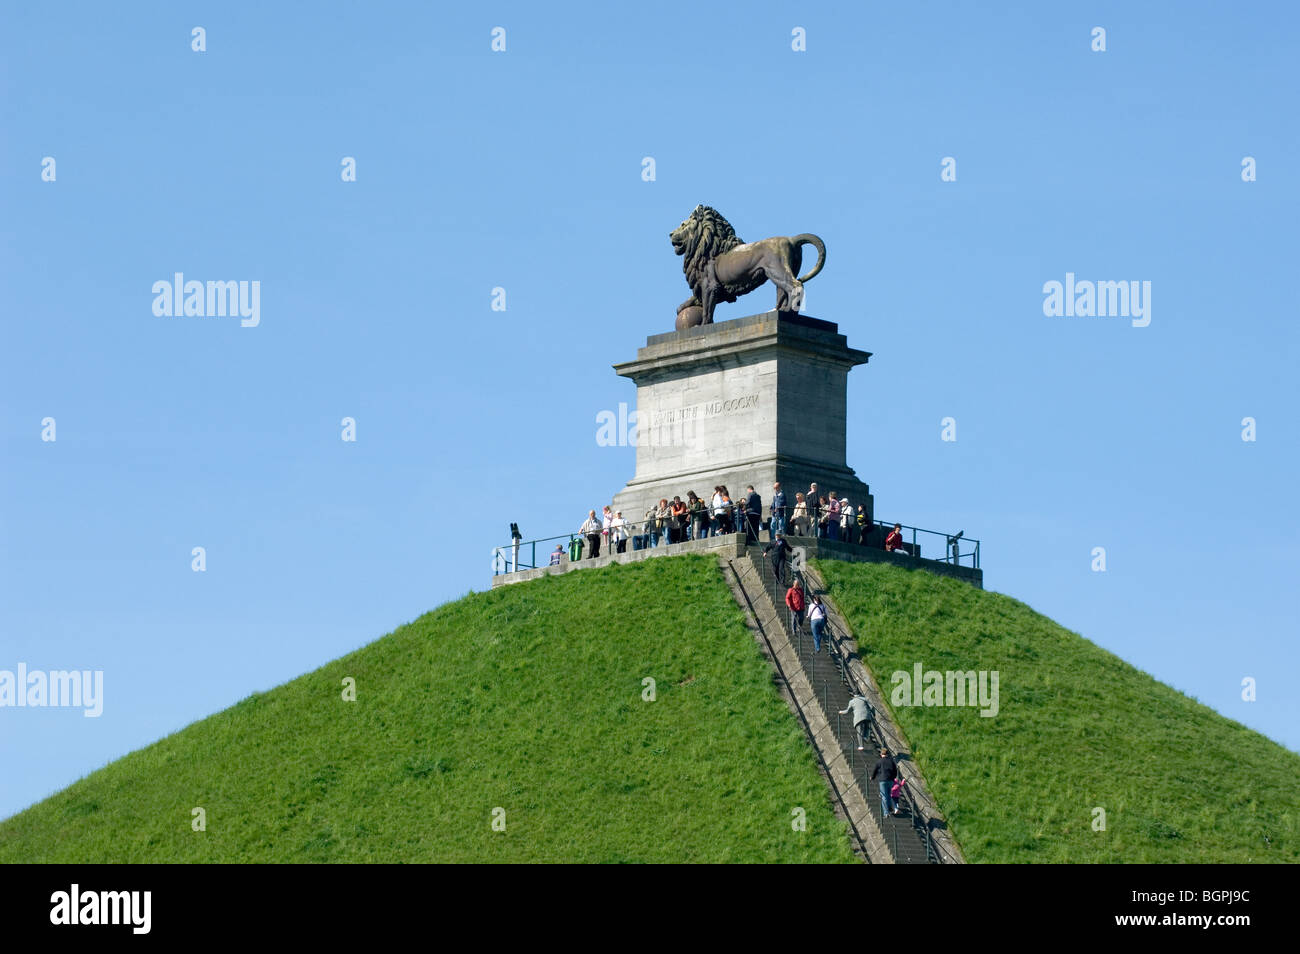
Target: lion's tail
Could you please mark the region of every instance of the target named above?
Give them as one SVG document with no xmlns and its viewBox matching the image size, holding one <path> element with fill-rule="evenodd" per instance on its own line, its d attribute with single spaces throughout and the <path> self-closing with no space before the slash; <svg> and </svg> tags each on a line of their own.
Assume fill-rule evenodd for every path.
<svg viewBox="0 0 1300 954">
<path fill-rule="evenodd" d="M 807 232 L 791 238 L 792 243 L 798 246 L 811 245 L 817 249 L 818 253 L 817 261 L 814 267 L 804 275 L 799 277 L 798 281 L 802 283 L 810 280 L 821 272 L 825 262 L 826 252 L 824 242 L 817 236 Z"/>
</svg>

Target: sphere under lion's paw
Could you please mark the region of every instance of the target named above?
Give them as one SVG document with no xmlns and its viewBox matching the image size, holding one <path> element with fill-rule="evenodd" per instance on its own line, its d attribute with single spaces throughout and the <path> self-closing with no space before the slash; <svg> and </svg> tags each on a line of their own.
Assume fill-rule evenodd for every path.
<svg viewBox="0 0 1300 954">
<path fill-rule="evenodd" d="M 704 310 L 702 306 L 698 305 L 692 305 L 684 308 L 677 313 L 675 326 L 676 330 L 682 330 L 704 324 Z"/>
</svg>

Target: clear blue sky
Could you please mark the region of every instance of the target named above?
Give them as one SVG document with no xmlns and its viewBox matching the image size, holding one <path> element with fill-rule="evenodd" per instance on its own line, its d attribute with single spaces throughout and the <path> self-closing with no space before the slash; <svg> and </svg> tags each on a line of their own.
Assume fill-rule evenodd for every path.
<svg viewBox="0 0 1300 954">
<path fill-rule="evenodd" d="M 878 516 L 982 538 L 987 587 L 1019 598 L 1152 674 L 1292 748 L 1300 748 L 1296 631 L 1297 493 L 1296 179 L 1297 13 L 1291 4 L 699 4 L 606 5 L 462 4 L 9 4 L 0 16 L 0 313 L 0 669 L 103 669 L 104 715 L 88 720 L 75 710 L 0 709 L 0 818 L 155 738 L 361 646 L 442 602 L 490 585 L 489 551 L 515 519 L 530 537 L 571 530 L 631 477 L 634 449 L 596 445 L 596 415 L 635 394 L 609 367 L 671 324 L 686 287 L 666 234 L 700 201 L 718 207 L 746 239 L 814 230 L 828 243 L 827 269 L 808 287 L 807 313 L 832 321 L 874 359 L 849 377 L 849 460 L 876 495 Z M 151 284 L 178 271 L 193 279 L 261 281 L 261 323 L 153 316 Z M 1152 323 L 1044 317 L 1042 285 L 1065 277 L 1152 282 Z M 771 308 L 771 287 L 718 310 L 719 321 Z M 340 181 L 342 157 L 356 157 L 358 182 Z M 1242 157 L 1256 157 L 1258 182 L 1241 181 Z M 957 182 L 939 181 L 944 156 L 957 159 Z M 191 572 L 192 547 L 206 547 L 207 572 Z M 1107 29 L 1107 52 L 1091 52 L 1092 27 Z M 205 27 L 207 52 L 191 51 L 191 27 Z M 1240 440 L 1244 416 L 1257 418 L 1258 441 Z M 357 442 L 340 440 L 342 417 L 356 418 Z M 507 52 L 490 51 L 494 26 L 506 27 Z M 1091 572 L 1094 546 L 1107 548 L 1107 572 Z M 945 416 L 957 419 L 957 442 L 939 440 Z M 807 52 L 791 51 L 792 28 L 806 28 Z M 56 418 L 57 442 L 41 441 L 42 418 Z M 1240 699 L 1245 676 L 1258 680 L 1258 701 Z M 507 311 L 490 310 L 493 287 L 506 288 Z M 641 180 L 642 157 L 655 157 L 657 181 Z M 43 157 L 56 158 L 56 182 L 41 181 Z"/>
</svg>

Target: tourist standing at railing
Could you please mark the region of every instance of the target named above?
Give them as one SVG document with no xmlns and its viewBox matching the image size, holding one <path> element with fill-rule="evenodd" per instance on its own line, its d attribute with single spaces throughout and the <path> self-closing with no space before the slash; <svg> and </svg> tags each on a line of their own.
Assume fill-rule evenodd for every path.
<svg viewBox="0 0 1300 954">
<path fill-rule="evenodd" d="M 557 544 L 554 551 L 551 552 L 549 566 L 557 566 L 561 564 L 563 557 L 563 549 L 562 545 Z"/>
<path fill-rule="evenodd" d="M 685 542 L 688 524 L 688 507 L 678 496 L 674 496 L 670 511 L 670 542 L 675 543 Z"/>
<path fill-rule="evenodd" d="M 579 533 L 585 537 L 588 543 L 588 556 L 595 559 L 599 554 L 602 531 L 602 525 L 594 509 L 589 511 L 588 519 L 579 527 Z"/>
<path fill-rule="evenodd" d="M 769 541 L 774 541 L 778 533 L 784 534 L 786 527 L 786 498 L 780 483 L 773 483 L 773 494 L 770 507 Z"/>
<path fill-rule="evenodd" d="M 903 543 L 900 524 L 896 523 L 891 531 L 886 537 L 884 544 L 884 549 L 889 552 L 901 555 L 907 555 L 907 551 L 903 547 Z"/>
<path fill-rule="evenodd" d="M 827 497 L 823 495 L 816 499 L 815 505 L 814 518 L 816 521 L 816 533 L 817 537 L 823 539 L 827 537 L 827 533 L 829 502 Z"/>
<path fill-rule="evenodd" d="M 792 635 L 801 631 L 806 605 L 804 593 L 801 580 L 797 578 L 787 591 L 785 597 L 785 603 L 790 613 L 790 623 Z"/>
<path fill-rule="evenodd" d="M 711 535 L 716 536 L 722 532 L 722 520 L 723 508 L 722 487 L 719 485 L 715 487 L 710 503 L 710 531 Z"/>
<path fill-rule="evenodd" d="M 611 522 L 610 529 L 611 535 L 610 539 L 614 542 L 615 552 L 622 553 L 626 552 L 626 545 L 628 537 L 627 521 L 623 517 L 622 512 L 618 511 Z"/>
<path fill-rule="evenodd" d="M 806 499 L 804 493 L 796 492 L 796 502 L 793 508 L 790 521 L 791 531 L 795 536 L 809 536 L 809 518 Z"/>
<path fill-rule="evenodd" d="M 858 543 L 863 546 L 867 545 L 867 538 L 872 529 L 872 523 L 867 512 L 865 505 L 857 507 L 857 513 L 856 520 L 858 531 Z"/>
<path fill-rule="evenodd" d="M 814 644 L 814 653 L 819 653 L 822 640 L 827 637 L 825 630 L 827 614 L 825 605 L 818 594 L 812 594 L 809 616 Z"/>
<path fill-rule="evenodd" d="M 839 710 L 840 715 L 852 712 L 852 721 L 859 740 L 858 751 L 864 751 L 868 735 L 870 712 L 870 704 L 864 695 L 858 694 L 850 699 L 848 706 L 845 710 Z"/>
<path fill-rule="evenodd" d="M 613 543 L 610 532 L 611 525 L 614 518 L 613 512 L 610 506 L 606 505 L 603 509 L 602 516 L 602 538 L 605 548 L 607 554 L 613 552 Z"/>
<path fill-rule="evenodd" d="M 701 539 L 708 536 L 708 521 L 707 506 L 693 491 L 688 491 L 688 509 L 692 539 Z"/>
<path fill-rule="evenodd" d="M 653 532 L 656 510 L 653 506 L 646 513 L 641 524 L 641 533 L 634 542 L 633 546 L 634 550 L 639 549 L 649 549 L 652 545 Z"/>
<path fill-rule="evenodd" d="M 759 529 L 762 507 L 761 498 L 752 485 L 746 488 L 747 494 L 745 500 L 744 508 L 747 537 L 747 543 L 759 543 Z"/>
<path fill-rule="evenodd" d="M 668 541 L 667 535 L 670 512 L 670 507 L 666 498 L 661 498 L 655 510 L 655 528 L 652 546 L 667 545 Z"/>
<path fill-rule="evenodd" d="M 882 747 L 879 751 L 880 756 L 870 775 L 870 779 L 878 781 L 882 811 L 882 815 L 898 815 L 898 810 L 891 793 L 894 781 L 898 776 L 897 766 L 887 749 Z"/>
<path fill-rule="evenodd" d="M 820 500 L 817 483 L 813 482 L 805 496 L 809 519 L 810 535 L 818 537 L 822 537 L 820 522 L 822 514 L 820 508 Z"/>
<path fill-rule="evenodd" d="M 836 541 L 840 540 L 841 504 L 835 491 L 831 491 L 829 497 L 827 508 L 827 539 Z"/>
<path fill-rule="evenodd" d="M 847 497 L 840 501 L 840 538 L 843 542 L 850 543 L 854 542 L 855 537 L 854 530 L 854 509 Z"/>
</svg>

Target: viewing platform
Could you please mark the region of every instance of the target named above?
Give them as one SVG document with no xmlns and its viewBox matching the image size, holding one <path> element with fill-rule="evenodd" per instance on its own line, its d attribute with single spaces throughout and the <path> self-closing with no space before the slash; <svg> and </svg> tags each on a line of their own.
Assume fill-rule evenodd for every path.
<svg viewBox="0 0 1300 954">
<path fill-rule="evenodd" d="M 617 563 L 631 563 L 653 558 L 697 553 L 736 557 L 746 553 L 746 533 L 739 532 L 634 550 L 630 547 L 624 552 L 603 553 L 597 558 L 570 559 L 566 541 L 582 539 L 576 534 L 535 541 L 519 541 L 517 553 L 513 544 L 496 548 L 492 586 L 496 587 L 556 574 Z M 858 562 L 882 562 L 959 579 L 983 590 L 983 576 L 978 557 L 979 540 L 962 540 L 972 549 L 945 560 L 888 552 L 881 547 L 813 537 L 786 536 L 798 559 L 808 560 L 822 558 Z M 565 549 L 558 564 L 549 566 L 550 551 L 557 542 Z M 945 535 L 908 527 L 915 541 L 917 534 Z M 760 533 L 760 545 L 767 546 L 767 532 Z M 906 545 L 919 553 L 920 545 L 914 542 Z"/>
</svg>

